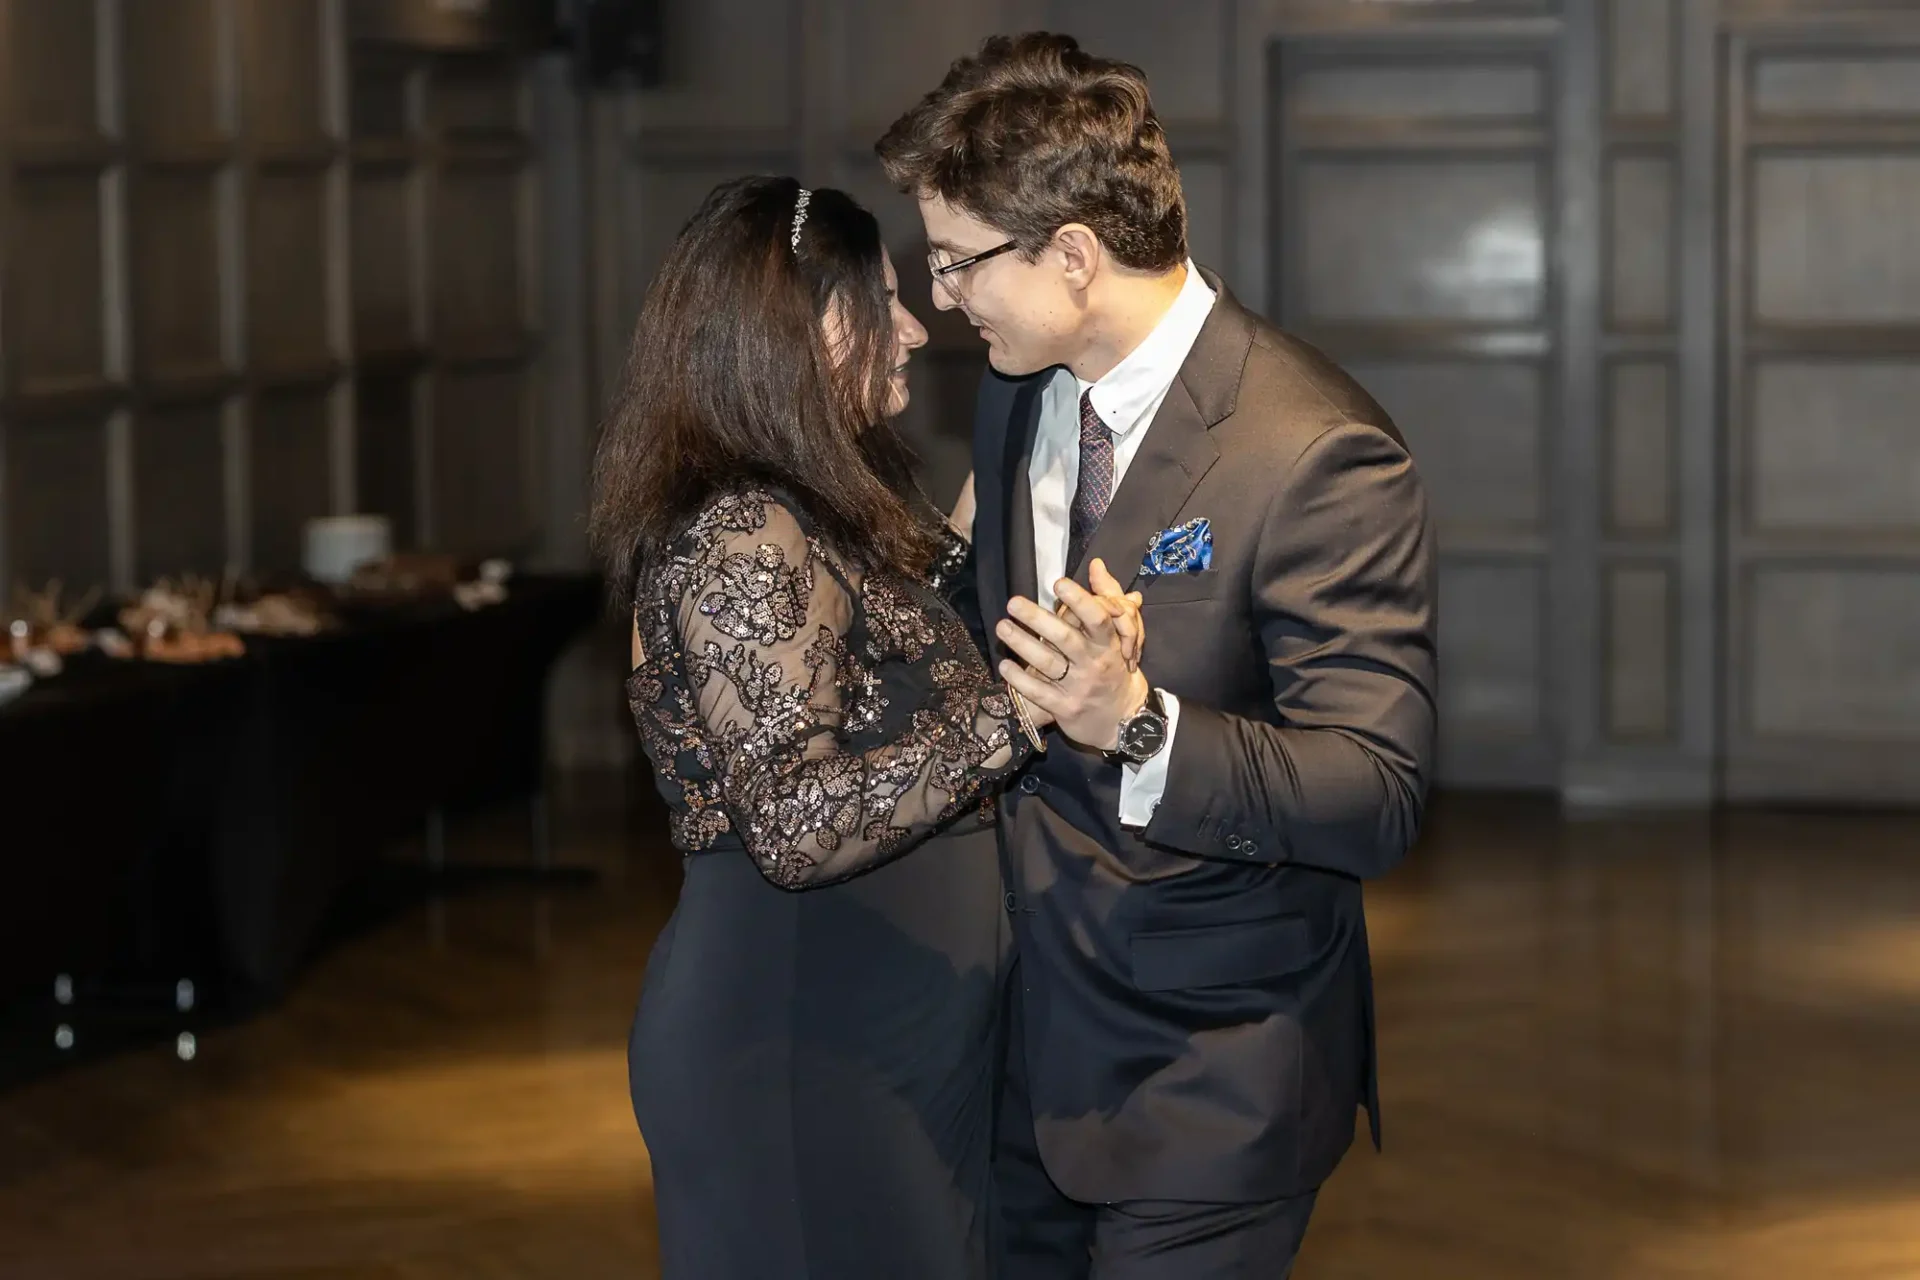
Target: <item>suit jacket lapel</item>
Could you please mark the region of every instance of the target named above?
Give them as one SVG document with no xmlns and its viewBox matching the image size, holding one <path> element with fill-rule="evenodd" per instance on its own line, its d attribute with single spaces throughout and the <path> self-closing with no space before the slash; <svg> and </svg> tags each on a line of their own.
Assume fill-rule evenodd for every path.
<svg viewBox="0 0 1920 1280">
<path fill-rule="evenodd" d="M 1026 380 L 1012 395 L 1009 410 L 997 433 L 981 432 L 976 437 L 975 457 L 976 509 L 976 557 L 980 586 L 980 604 L 995 660 L 1009 656 L 992 632 L 1014 593 L 1032 597 L 1036 573 L 1033 546 L 1031 500 L 1026 471 L 1039 416 L 1042 391 L 1051 375 L 1042 375 Z"/>
<path fill-rule="evenodd" d="M 1076 580 L 1085 586 L 1091 560 L 1099 557 L 1125 588 L 1132 588 L 1153 537 L 1170 526 L 1197 485 L 1220 455 L 1210 429 L 1232 413 L 1254 332 L 1254 319 L 1241 307 L 1216 274 L 1202 268 L 1202 277 L 1219 297 L 1153 421 L 1146 426 L 1146 435 L 1090 544 Z"/>
<path fill-rule="evenodd" d="M 1031 486 L 1028 474 L 1043 401 L 1040 388 L 1036 387 L 1028 403 L 1016 410 L 1015 448 L 1009 450 L 1008 468 L 1009 519 L 1007 538 L 1008 580 L 1011 594 L 1036 599 L 1037 569 Z"/>
<path fill-rule="evenodd" d="M 1087 586 L 1091 561 L 1099 557 L 1126 590 L 1132 588 L 1153 537 L 1170 525 L 1192 492 L 1220 455 L 1206 422 L 1183 382 L 1176 381 L 1159 409 L 1089 545 L 1085 562 L 1075 574 L 1076 581 Z"/>
<path fill-rule="evenodd" d="M 1010 414 L 993 415 L 990 405 L 982 405 L 981 420 L 976 425 L 972 449 L 976 504 L 973 539 L 979 605 L 990 636 L 995 619 L 1003 613 L 1008 596 L 1006 548 L 1006 489 L 1004 481 L 1004 452 L 1006 439 L 1012 427 Z"/>
<path fill-rule="evenodd" d="M 1098 556 L 1128 589 L 1137 579 L 1150 539 L 1168 526 L 1220 454 L 1209 431 L 1232 413 L 1256 325 L 1253 317 L 1240 306 L 1218 275 L 1202 267 L 1201 276 L 1219 297 L 1131 464 L 1090 545 L 1086 563 Z M 998 435 L 984 431 L 976 433 L 976 546 L 982 610 L 990 637 L 1012 594 L 1037 597 L 1031 497 L 1027 471 L 1046 387 L 1053 373 L 1026 378 L 1011 396 L 1011 407 Z M 1088 566 L 1082 565 L 1076 579 L 1086 586 Z M 1006 656 L 996 638 L 993 643 L 996 659 Z M 997 477 L 998 485 L 982 485 L 986 476 Z"/>
</svg>

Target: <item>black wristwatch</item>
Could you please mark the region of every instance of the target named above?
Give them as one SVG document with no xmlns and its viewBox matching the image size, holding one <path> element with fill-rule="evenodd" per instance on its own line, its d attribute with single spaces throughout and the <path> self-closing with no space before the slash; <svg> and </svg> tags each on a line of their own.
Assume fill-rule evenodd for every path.
<svg viewBox="0 0 1920 1280">
<path fill-rule="evenodd" d="M 1168 744 L 1169 722 L 1159 690 L 1151 687 L 1143 708 L 1120 722 L 1116 749 L 1105 754 L 1109 763 L 1141 765 L 1155 757 Z"/>
</svg>

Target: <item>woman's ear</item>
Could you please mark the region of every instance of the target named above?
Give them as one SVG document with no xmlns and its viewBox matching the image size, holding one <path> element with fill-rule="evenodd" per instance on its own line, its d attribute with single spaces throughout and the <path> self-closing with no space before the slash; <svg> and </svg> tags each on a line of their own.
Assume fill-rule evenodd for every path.
<svg viewBox="0 0 1920 1280">
<path fill-rule="evenodd" d="M 822 318 L 822 334 L 827 353 L 837 367 L 843 367 L 848 356 L 851 336 L 847 318 L 847 308 L 842 296 L 838 291 L 830 297 Z"/>
</svg>

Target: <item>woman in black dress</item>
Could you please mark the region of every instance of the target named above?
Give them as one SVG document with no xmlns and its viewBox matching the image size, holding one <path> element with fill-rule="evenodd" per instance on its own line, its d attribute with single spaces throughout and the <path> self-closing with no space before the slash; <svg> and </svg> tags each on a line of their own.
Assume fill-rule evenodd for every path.
<svg viewBox="0 0 1920 1280">
<path fill-rule="evenodd" d="M 1007 941 L 991 796 L 1031 751 L 1023 708 L 987 670 L 973 632 L 952 607 L 966 547 L 915 492 L 890 418 L 906 405 L 905 361 L 927 334 L 901 306 L 875 219 L 842 193 L 761 177 L 722 185 L 689 223 L 654 281 L 637 328 L 627 383 L 596 456 L 594 536 L 634 609 L 634 667 L 628 695 L 685 861 L 681 901 L 652 952 L 629 1050 L 632 1099 L 653 1163 L 664 1275 L 670 1280 L 972 1280 L 983 1278 L 997 1014 Z"/>
</svg>

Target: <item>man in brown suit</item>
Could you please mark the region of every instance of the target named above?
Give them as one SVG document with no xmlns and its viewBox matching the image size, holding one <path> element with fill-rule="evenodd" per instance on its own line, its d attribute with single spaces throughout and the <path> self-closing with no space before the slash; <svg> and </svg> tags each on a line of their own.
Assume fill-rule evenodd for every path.
<svg viewBox="0 0 1920 1280">
<path fill-rule="evenodd" d="M 997 1175 L 1001 1280 L 1271 1280 L 1291 1269 L 1317 1190 L 1352 1142 L 1357 1105 L 1367 1105 L 1378 1142 L 1371 980 L 1360 882 L 1394 868 L 1418 830 L 1435 742 L 1433 552 L 1425 495 L 1402 438 L 1380 406 L 1328 358 L 1241 307 L 1217 276 L 1189 262 L 1181 185 L 1138 69 L 1087 55 L 1067 36 L 992 39 L 891 130 L 876 148 L 894 183 L 917 198 L 927 230 L 936 306 L 964 311 L 990 345 L 974 433 L 975 545 L 981 605 L 1008 679 L 1058 720 L 1049 749 L 1016 784 L 1002 808 L 1002 845 L 1016 945 Z M 1087 586 L 1096 561 L 1142 597 L 1146 647 L 1137 674 L 1111 662 L 1065 662 L 1044 640 L 1071 647 L 1050 618 L 1061 579 Z"/>
</svg>

